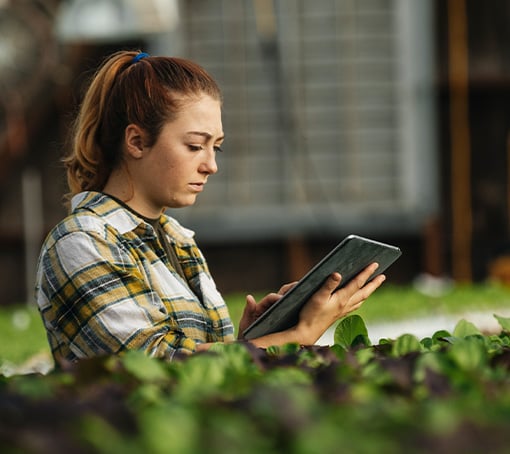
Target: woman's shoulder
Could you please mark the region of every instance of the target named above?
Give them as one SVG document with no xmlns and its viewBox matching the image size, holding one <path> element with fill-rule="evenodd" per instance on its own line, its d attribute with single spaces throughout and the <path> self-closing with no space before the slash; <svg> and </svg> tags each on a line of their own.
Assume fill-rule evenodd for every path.
<svg viewBox="0 0 510 454">
<path fill-rule="evenodd" d="M 106 239 L 114 232 L 121 234 L 134 229 L 140 223 L 131 214 L 112 199 L 104 194 L 96 192 L 83 192 L 74 196 L 71 201 L 71 212 L 54 227 L 49 234 L 46 240 L 47 246 L 71 235 L 76 236 L 94 236 Z"/>
</svg>

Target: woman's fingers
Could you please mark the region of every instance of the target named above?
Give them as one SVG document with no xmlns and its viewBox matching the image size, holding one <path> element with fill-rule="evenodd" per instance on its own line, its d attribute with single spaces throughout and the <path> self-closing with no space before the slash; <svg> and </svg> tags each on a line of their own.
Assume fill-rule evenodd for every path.
<svg viewBox="0 0 510 454">
<path fill-rule="evenodd" d="M 369 279 L 379 266 L 378 263 L 374 262 L 368 266 L 357 275 L 343 288 L 344 292 L 351 295 L 365 288 Z M 339 273 L 336 272 L 331 274 L 319 290 L 318 292 L 322 297 L 326 294 L 332 295 L 338 287 L 342 278 Z M 385 277 L 381 277 L 382 280 L 378 280 L 373 284 L 361 293 L 367 297 L 381 284 Z"/>
<path fill-rule="evenodd" d="M 380 274 L 360 288 L 356 287 L 351 288 L 352 293 L 346 293 L 347 300 L 345 306 L 348 310 L 350 312 L 358 309 L 365 301 L 386 279 L 385 275 Z"/>
<path fill-rule="evenodd" d="M 369 282 L 367 282 L 368 280 L 378 268 L 378 263 L 372 263 L 351 280 L 351 281 L 338 292 L 339 303 L 350 312 L 359 308 L 363 303 L 385 280 L 385 275 L 381 274 L 377 276 Z"/>
<path fill-rule="evenodd" d="M 248 294 L 246 297 L 246 306 L 252 309 L 255 307 L 256 303 L 256 301 L 252 294 Z"/>
<path fill-rule="evenodd" d="M 333 292 L 337 289 L 342 279 L 342 276 L 337 272 L 333 272 L 328 278 L 325 283 L 325 285 L 326 289 L 332 293 Z"/>
<path fill-rule="evenodd" d="M 372 280 L 356 292 L 356 299 L 359 299 L 361 303 L 368 298 L 385 280 L 386 276 L 382 274 L 377 276 Z"/>
<path fill-rule="evenodd" d="M 256 312 L 257 316 L 261 315 L 264 312 L 277 301 L 282 297 L 282 295 L 277 293 L 270 293 L 263 298 L 257 303 L 256 304 Z"/>
<path fill-rule="evenodd" d="M 378 263 L 374 262 L 367 267 L 355 277 L 355 281 L 357 285 L 358 289 L 360 289 L 365 286 L 365 285 L 372 274 L 376 271 L 378 267 Z"/>
<path fill-rule="evenodd" d="M 297 281 L 294 282 L 285 284 L 279 289 L 278 293 L 279 295 L 283 295 L 289 291 L 291 289 L 297 284 Z"/>
<path fill-rule="evenodd" d="M 364 288 L 368 280 L 377 269 L 378 268 L 378 264 L 374 262 L 368 266 L 351 280 L 344 288 L 348 292 L 352 294 Z"/>
</svg>

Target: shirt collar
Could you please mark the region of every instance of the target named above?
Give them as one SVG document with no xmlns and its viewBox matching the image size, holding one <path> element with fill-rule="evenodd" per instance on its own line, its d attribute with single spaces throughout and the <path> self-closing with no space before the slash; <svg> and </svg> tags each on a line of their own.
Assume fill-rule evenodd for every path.
<svg viewBox="0 0 510 454">
<path fill-rule="evenodd" d="M 86 191 L 76 194 L 71 201 L 71 208 L 73 213 L 83 210 L 88 210 L 103 218 L 111 225 L 122 234 L 133 231 L 139 227 L 149 228 L 153 231 L 147 222 L 130 210 L 124 207 L 111 197 L 102 193 L 90 191 Z M 159 220 L 165 232 L 173 239 L 180 243 L 194 243 L 194 231 L 181 226 L 179 222 L 170 216 L 163 214 Z"/>
</svg>

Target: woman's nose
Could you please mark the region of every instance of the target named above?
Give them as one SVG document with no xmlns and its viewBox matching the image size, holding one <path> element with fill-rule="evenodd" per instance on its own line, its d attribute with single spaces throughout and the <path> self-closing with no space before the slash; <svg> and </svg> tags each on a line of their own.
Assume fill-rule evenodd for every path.
<svg viewBox="0 0 510 454">
<path fill-rule="evenodd" d="M 200 170 L 203 172 L 210 174 L 215 174 L 218 170 L 218 168 L 216 160 L 216 151 L 212 150 L 206 153 L 206 156 L 203 162 L 202 162 Z"/>
</svg>

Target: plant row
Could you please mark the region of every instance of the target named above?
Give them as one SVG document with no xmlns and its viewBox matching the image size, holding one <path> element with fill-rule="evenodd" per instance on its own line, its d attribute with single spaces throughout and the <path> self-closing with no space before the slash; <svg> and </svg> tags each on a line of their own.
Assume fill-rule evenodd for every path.
<svg viewBox="0 0 510 454">
<path fill-rule="evenodd" d="M 509 439 L 507 434 L 510 421 L 510 319 L 497 317 L 502 329 L 499 334 L 483 334 L 471 323 L 461 320 L 452 333 L 440 331 L 429 338 L 419 339 L 411 335 L 403 335 L 371 346 L 364 321 L 354 314 L 338 324 L 333 347 L 302 347 L 292 344 L 277 348 L 258 349 L 247 343 L 214 346 L 211 350 L 167 363 L 133 351 L 123 355 L 80 361 L 47 374 L 4 377 L 0 383 L 0 451 L 7 452 L 57 453 L 61 452 L 184 453 L 209 452 L 325 453 L 336 452 L 370 453 L 391 452 L 506 452 Z"/>
</svg>

